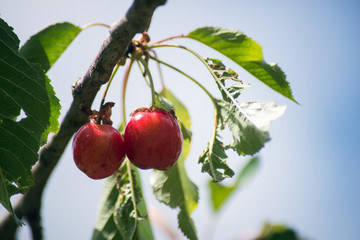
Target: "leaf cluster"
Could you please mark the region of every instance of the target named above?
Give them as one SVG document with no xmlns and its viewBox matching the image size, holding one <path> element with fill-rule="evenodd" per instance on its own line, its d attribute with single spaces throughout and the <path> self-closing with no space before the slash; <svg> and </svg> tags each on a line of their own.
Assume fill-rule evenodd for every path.
<svg viewBox="0 0 360 240">
<path fill-rule="evenodd" d="M 170 110 L 175 110 L 184 140 L 182 152 L 176 164 L 166 171 L 154 171 L 150 180 L 155 197 L 161 202 L 178 211 L 178 225 L 183 234 L 189 239 L 198 239 L 196 227 L 190 215 L 197 207 L 199 199 L 199 189 L 186 172 L 185 163 L 190 151 L 192 135 L 190 114 L 175 94 L 164 86 L 160 92 L 156 92 L 147 61 L 151 59 L 180 73 L 194 82 L 208 95 L 214 107 L 214 125 L 211 136 L 200 156 L 198 161 L 202 166 L 201 171 L 210 175 L 209 188 L 213 209 L 217 213 L 230 196 L 254 175 L 259 165 L 259 159 L 256 155 L 270 139 L 268 130 L 270 122 L 283 115 L 286 106 L 279 106 L 273 102 L 239 102 L 240 96 L 250 85 L 242 82 L 236 72 L 226 67 L 221 60 L 213 58 L 203 58 L 194 51 L 179 45 L 161 44 L 166 40 L 152 44 L 147 44 L 139 47 L 140 53 L 136 60 L 142 63 L 145 69 L 143 74 L 148 76 L 152 95 L 153 105 Z M 0 201 L 13 215 L 16 221 L 21 224 L 14 214 L 10 201 L 12 195 L 25 192 L 34 182 L 30 169 L 38 159 L 38 150 L 46 141 L 49 133 L 57 131 L 60 105 L 46 73 L 81 31 L 82 29 L 70 23 L 61 23 L 53 25 L 34 35 L 19 50 L 19 41 L 12 28 L 0 19 L 0 179 Z M 114 175 L 106 179 L 99 211 L 92 236 L 92 240 L 109 239 L 154 239 L 142 191 L 140 172 L 127 160 Z M 285 75 L 278 65 L 265 62 L 260 45 L 239 31 L 227 28 L 211 27 L 203 27 L 175 38 L 189 38 L 200 42 L 228 57 L 255 77 L 275 91 L 296 102 L 293 96 Z M 196 57 L 204 64 L 219 90 L 221 98 L 214 97 L 197 81 L 179 69 L 158 59 L 153 50 L 159 47 L 175 47 L 186 50 Z M 229 148 L 241 156 L 251 156 L 230 186 L 219 183 L 226 178 L 231 178 L 236 174 L 227 164 Z M 226 143 L 222 138 L 224 131 L 228 131 L 233 138 Z M 274 239 L 265 237 L 266 228 L 261 239 Z M 127 72 L 124 91 L 129 72 Z M 134 60 L 130 64 L 129 71 Z"/>
<path fill-rule="evenodd" d="M 31 169 L 38 159 L 39 148 L 46 143 L 48 134 L 52 132 L 57 132 L 59 124 L 58 119 L 61 107 L 49 79 L 45 73 L 54 63 L 80 31 L 81 29 L 69 23 L 62 23 L 51 26 L 35 35 L 19 49 L 19 40 L 13 30 L 4 20 L 0 19 L 0 93 L 0 185 L 0 201 L 12 214 L 17 222 L 21 224 L 19 219 L 14 215 L 10 201 L 10 197 L 17 193 L 25 193 L 34 182 Z"/>
<path fill-rule="evenodd" d="M 127 160 L 115 174 L 105 180 L 104 188 L 97 218 L 91 240 L 114 239 L 112 240 L 139 239 L 153 239 L 153 235 L 149 220 L 148 221 L 146 206 L 141 192 L 141 181 L 138 170 L 133 166 Z"/>
<path fill-rule="evenodd" d="M 237 100 L 243 90 L 247 89 L 249 85 L 244 83 L 238 78 L 238 74 L 231 69 L 227 70 L 225 66 L 219 59 L 204 59 L 204 60 L 216 83 L 222 95 L 222 99 L 214 99 L 214 103 L 216 114 L 215 125 L 212 138 L 208 143 L 199 160 L 203 165 L 202 171 L 208 173 L 216 183 L 227 177 L 232 177 L 235 173 L 231 170 L 226 163 L 227 156 L 225 152 L 226 149 L 232 149 L 240 155 L 255 155 L 264 145 L 270 139 L 267 130 L 271 121 L 279 117 L 284 113 L 285 107 L 280 107 L 273 103 L 245 102 L 240 104 Z M 223 131 L 226 127 L 231 132 L 233 139 L 229 144 L 225 144 L 220 140 L 219 132 Z M 250 111 L 256 105 L 258 111 Z M 274 113 L 270 116 L 269 112 Z"/>
</svg>

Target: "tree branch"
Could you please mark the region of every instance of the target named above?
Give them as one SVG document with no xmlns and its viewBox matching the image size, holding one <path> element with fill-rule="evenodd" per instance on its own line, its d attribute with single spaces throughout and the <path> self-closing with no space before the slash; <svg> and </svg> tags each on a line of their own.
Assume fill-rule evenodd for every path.
<svg viewBox="0 0 360 240">
<path fill-rule="evenodd" d="M 35 183 L 26 194 L 25 193 L 14 208 L 16 215 L 20 218 L 24 218 L 28 221 L 33 233 L 33 239 L 42 239 L 40 210 L 43 191 L 50 176 L 56 166 L 72 136 L 80 127 L 88 121 L 88 117 L 79 110 L 80 104 L 91 107 L 93 101 L 102 84 L 107 83 L 116 64 L 119 60 L 126 52 L 135 34 L 143 32 L 147 27 L 155 9 L 159 6 L 165 4 L 166 0 L 134 0 L 125 17 L 114 23 L 110 29 L 110 34 L 104 41 L 97 56 L 81 80 L 77 81 L 73 87 L 73 101 L 60 127 L 59 131 L 41 150 L 39 156 L 39 160 L 35 166 L 33 172 Z M 1 239 L 15 239 L 17 227 L 10 214 L 0 222 L 0 233 Z"/>
</svg>

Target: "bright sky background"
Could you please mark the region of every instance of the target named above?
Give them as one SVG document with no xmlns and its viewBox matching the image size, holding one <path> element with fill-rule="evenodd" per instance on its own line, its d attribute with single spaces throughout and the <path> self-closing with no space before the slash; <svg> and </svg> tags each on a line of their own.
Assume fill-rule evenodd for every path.
<svg viewBox="0 0 360 240">
<path fill-rule="evenodd" d="M 295 228 L 303 237 L 311 239 L 356 239 L 360 226 L 360 174 L 359 121 L 360 123 L 358 66 L 360 27 L 360 5 L 358 1 L 342 0 L 295 1 L 275 0 L 245 1 L 241 0 L 215 1 L 168 0 L 168 4 L 156 10 L 150 29 L 150 37 L 154 41 L 170 36 L 186 33 L 203 26 L 219 26 L 239 29 L 262 45 L 266 62 L 277 62 L 286 73 L 298 105 L 274 92 L 238 67 L 229 60 L 191 40 L 177 40 L 177 42 L 195 49 L 204 57 L 215 57 L 223 59 L 226 65 L 239 73 L 244 82 L 252 83 L 252 87 L 244 92 L 239 101 L 256 100 L 275 101 L 280 105 L 288 105 L 284 116 L 272 123 L 270 130 L 272 140 L 260 153 L 262 160 L 261 169 L 253 180 L 233 196 L 217 218 L 217 225 L 210 227 L 211 212 L 206 187 L 208 176 L 201 173 L 197 160 L 211 133 L 212 117 L 212 107 L 208 98 L 192 83 L 178 74 L 163 68 L 166 84 L 183 102 L 190 111 L 193 127 L 193 145 L 187 164 L 190 178 L 200 187 L 200 200 L 198 209 L 192 215 L 198 230 L 200 239 L 204 239 L 209 229 L 214 231 L 213 239 L 243 239 L 260 229 L 264 222 L 283 223 Z M 70 144 L 51 178 L 44 196 L 43 207 L 43 221 L 46 239 L 89 239 L 92 233 L 103 182 L 89 179 L 74 166 Z M 68 1 L 14 1 L 4 0 L 1 4 L 1 17 L 12 26 L 23 44 L 31 35 L 52 24 L 65 21 L 81 26 L 91 22 L 99 22 L 111 24 L 123 16 L 132 1 Z M 85 73 L 108 33 L 106 28 L 96 27 L 83 31 L 48 73 L 63 107 L 61 120 L 71 103 L 71 84 Z M 168 52 L 158 50 L 160 58 L 179 66 L 207 86 L 211 92 L 216 93 L 216 86 L 202 65 L 188 53 L 173 49 Z M 139 74 L 132 74 L 127 95 L 127 112 L 137 107 L 150 104 L 150 92 Z M 176 228 L 176 213 L 154 199 L 148 181 L 150 171 L 142 171 L 145 195 L 149 208 L 161 214 L 172 227 Z M 120 84 L 124 72 L 122 68 L 117 77 L 107 99 L 115 102 L 120 107 Z M 245 160 L 232 155 L 228 162 L 236 171 Z M 120 110 L 115 108 L 113 118 L 116 125 L 120 122 Z M 166 235 L 155 227 L 156 239 L 166 239 Z M 20 239 L 28 239 L 28 231 L 20 232 Z M 93 107 L 100 105 L 98 98 Z M 158 91 L 161 85 L 156 81 Z"/>
</svg>

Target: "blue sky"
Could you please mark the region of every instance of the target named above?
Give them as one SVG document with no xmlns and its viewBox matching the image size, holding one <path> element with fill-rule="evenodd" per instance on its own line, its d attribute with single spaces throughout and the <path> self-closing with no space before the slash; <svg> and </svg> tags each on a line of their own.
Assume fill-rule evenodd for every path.
<svg viewBox="0 0 360 240">
<path fill-rule="evenodd" d="M 295 228 L 302 236 L 312 239 L 356 239 L 360 225 L 360 193 L 359 184 L 360 152 L 358 145 L 360 115 L 358 102 L 360 85 L 358 73 L 360 6 L 357 1 L 264 1 L 189 1 L 170 1 L 155 12 L 150 30 L 151 39 L 155 41 L 170 36 L 189 32 L 198 27 L 209 25 L 237 28 L 261 44 L 266 62 L 277 62 L 286 73 L 298 105 L 273 92 L 227 59 L 191 40 L 177 41 L 196 50 L 203 56 L 222 58 L 227 65 L 239 73 L 243 80 L 252 84 L 251 88 L 244 93 L 241 100 L 256 100 L 275 101 L 280 105 L 288 105 L 284 116 L 272 123 L 270 130 L 272 141 L 261 151 L 262 163 L 260 171 L 253 180 L 230 199 L 219 218 L 214 239 L 233 239 L 259 229 L 264 221 L 287 224 Z M 86 239 L 90 237 L 103 181 L 94 181 L 86 178 L 73 164 L 70 146 L 51 179 L 45 193 L 43 208 L 46 239 Z M 69 21 L 80 26 L 90 22 L 112 23 L 123 16 L 131 1 L 109 1 L 100 2 L 62 1 L 51 3 L 44 1 L 25 2 L 20 4 L 16 1 L 3 1 L 1 17 L 13 27 L 23 44 L 32 34 L 55 22 Z M 205 220 L 210 218 L 206 187 L 207 176 L 201 174 L 197 159 L 210 134 L 212 112 L 210 102 L 201 91 L 175 73 L 164 69 L 167 86 L 176 93 L 189 109 L 192 119 L 194 135 L 192 148 L 187 164 L 190 176 L 201 189 L 199 207 L 193 215 L 201 240 L 209 225 Z M 70 85 L 78 78 L 82 76 L 95 56 L 108 31 L 104 28 L 99 27 L 83 31 L 49 73 L 58 96 L 61 100 L 63 117 L 71 101 Z M 187 54 L 178 50 L 158 51 L 161 58 L 178 65 L 205 84 L 210 91 L 216 93 L 216 87 L 200 64 Z M 150 95 L 145 83 L 135 73 L 127 94 L 128 110 L 150 103 Z M 143 171 L 145 192 L 149 205 L 164 214 L 171 225 L 176 228 L 176 214 L 154 200 L 148 182 L 149 171 Z M 108 96 L 120 104 L 119 92 L 122 73 L 121 71 Z M 242 164 L 234 155 L 234 159 L 229 159 L 229 164 L 236 169 Z M 114 109 L 114 121 L 120 123 L 120 110 Z M 159 239 L 165 238 L 161 230 L 155 230 Z M 28 232 L 22 231 L 21 235 L 25 240 Z"/>
</svg>

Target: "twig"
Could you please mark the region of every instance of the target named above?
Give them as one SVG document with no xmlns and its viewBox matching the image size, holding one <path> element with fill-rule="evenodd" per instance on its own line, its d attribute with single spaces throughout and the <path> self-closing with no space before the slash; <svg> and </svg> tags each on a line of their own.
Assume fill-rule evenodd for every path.
<svg viewBox="0 0 360 240">
<path fill-rule="evenodd" d="M 59 132 L 42 148 L 39 156 L 39 160 L 34 168 L 33 172 L 35 183 L 26 194 L 24 194 L 14 209 L 16 214 L 20 218 L 25 218 L 29 223 L 30 227 L 35 226 L 33 230 L 33 239 L 42 239 L 40 220 L 40 216 L 41 202 L 43 191 L 50 176 L 57 164 L 72 136 L 77 130 L 81 126 L 88 121 L 88 117 L 79 110 L 80 104 L 91 107 L 93 101 L 102 84 L 107 83 L 116 64 L 119 60 L 126 52 L 135 34 L 141 33 L 146 29 L 154 11 L 159 6 L 165 4 L 166 0 L 134 0 L 125 17 L 114 23 L 110 29 L 110 34 L 104 41 L 97 56 L 81 80 L 75 83 L 73 87 L 73 101 L 70 108 L 61 124 Z M 7 216 L 0 222 L 0 233 L 1 239 L 15 239 L 15 235 L 17 227 L 11 216 Z"/>
</svg>

